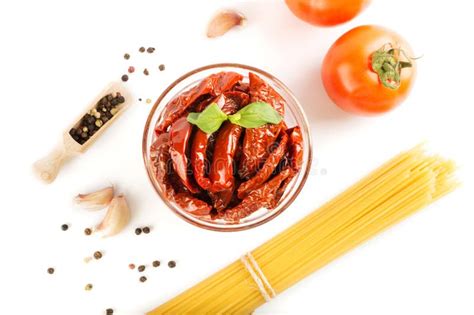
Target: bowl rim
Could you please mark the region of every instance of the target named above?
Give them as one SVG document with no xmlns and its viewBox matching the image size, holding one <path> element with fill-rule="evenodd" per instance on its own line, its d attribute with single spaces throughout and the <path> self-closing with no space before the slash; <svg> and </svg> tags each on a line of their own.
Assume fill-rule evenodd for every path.
<svg viewBox="0 0 474 315">
<path fill-rule="evenodd" d="M 208 230 L 222 232 L 233 232 L 251 229 L 266 223 L 278 216 L 292 204 L 299 194 L 304 186 L 309 175 L 312 163 L 313 156 L 312 143 L 312 137 L 308 120 L 303 108 L 298 100 L 290 89 L 281 81 L 273 75 L 265 71 L 255 67 L 237 63 L 216 63 L 196 68 L 182 75 L 172 82 L 160 95 L 149 112 L 144 128 L 142 140 L 142 155 L 148 177 L 152 186 L 158 195 L 167 206 L 176 215 L 193 225 Z M 299 171 L 304 173 L 300 183 L 296 188 L 293 194 L 287 201 L 285 205 L 270 215 L 261 220 L 249 223 L 248 225 L 238 226 L 234 226 L 231 224 L 221 227 L 214 225 L 207 225 L 193 220 L 174 209 L 175 206 L 166 198 L 162 196 L 161 192 L 155 184 L 153 180 L 154 176 L 152 172 L 152 168 L 148 154 L 148 135 L 152 120 L 156 111 L 163 100 L 168 94 L 173 89 L 184 80 L 200 72 L 216 68 L 228 68 L 230 67 L 243 69 L 257 73 L 269 78 L 288 94 L 293 100 L 300 113 L 307 132 L 308 152 L 306 168 Z"/>
</svg>

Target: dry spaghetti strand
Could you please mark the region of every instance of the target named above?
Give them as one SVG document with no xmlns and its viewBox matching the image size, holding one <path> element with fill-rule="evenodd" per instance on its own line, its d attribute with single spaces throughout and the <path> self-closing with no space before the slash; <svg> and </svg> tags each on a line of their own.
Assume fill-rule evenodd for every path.
<svg viewBox="0 0 474 315">
<path fill-rule="evenodd" d="M 260 271 L 276 294 L 281 292 L 355 247 L 453 190 L 459 185 L 454 178 L 455 166 L 453 162 L 440 157 L 427 155 L 420 145 L 408 151 L 400 154 L 294 225 L 250 253 Z M 261 292 L 261 285 L 256 284 L 255 274 L 251 275 L 241 261 L 238 260 L 147 314 L 245 314 L 250 313 L 266 301 Z"/>
</svg>

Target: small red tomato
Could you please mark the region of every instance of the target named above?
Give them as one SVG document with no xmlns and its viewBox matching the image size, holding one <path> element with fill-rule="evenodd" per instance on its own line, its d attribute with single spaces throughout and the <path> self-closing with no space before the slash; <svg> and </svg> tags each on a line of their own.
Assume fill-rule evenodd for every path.
<svg viewBox="0 0 474 315">
<path fill-rule="evenodd" d="M 366 7 L 370 0 L 285 0 L 286 4 L 293 13 L 296 16 L 302 20 L 317 26 L 334 26 L 348 21 L 352 19 L 356 16 Z"/>
<path fill-rule="evenodd" d="M 357 114 L 370 115 L 386 112 L 398 105 L 406 98 L 414 82 L 416 67 L 412 58 L 412 50 L 405 40 L 392 31 L 382 27 L 373 25 L 366 25 L 357 27 L 343 34 L 329 49 L 324 59 L 322 67 L 322 80 L 327 93 L 334 103 L 344 110 Z"/>
</svg>

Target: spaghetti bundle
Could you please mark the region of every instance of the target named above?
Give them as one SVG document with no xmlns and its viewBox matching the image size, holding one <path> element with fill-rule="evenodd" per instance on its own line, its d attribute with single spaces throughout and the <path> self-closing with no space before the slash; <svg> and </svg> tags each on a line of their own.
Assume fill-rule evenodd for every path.
<svg viewBox="0 0 474 315">
<path fill-rule="evenodd" d="M 428 156 L 421 147 L 417 147 L 400 154 L 323 206 L 277 236 L 195 286 L 147 314 L 182 314 L 197 313 L 201 314 L 234 313 L 249 313 L 276 295 L 378 233 L 441 197 L 455 188 L 457 184 L 453 176 L 455 167 L 452 161 L 445 160 L 438 156 Z"/>
</svg>

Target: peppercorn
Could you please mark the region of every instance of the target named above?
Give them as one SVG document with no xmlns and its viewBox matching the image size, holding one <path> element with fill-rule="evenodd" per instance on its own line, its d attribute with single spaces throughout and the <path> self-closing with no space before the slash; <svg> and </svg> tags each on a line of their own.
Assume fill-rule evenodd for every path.
<svg viewBox="0 0 474 315">
<path fill-rule="evenodd" d="M 142 229 L 140 228 L 136 228 L 135 230 L 135 234 L 138 235 L 140 235 L 142 233 Z"/>
<path fill-rule="evenodd" d="M 85 290 L 88 291 L 92 290 L 93 286 L 93 285 L 89 283 L 89 285 L 88 283 L 85 287 Z"/>
<path fill-rule="evenodd" d="M 55 269 L 51 267 L 47 269 L 47 271 L 49 274 L 53 274 L 55 271 Z"/>
<path fill-rule="evenodd" d="M 62 232 L 63 231 L 67 231 L 69 227 L 67 224 L 65 224 L 61 225 Z"/>
<path fill-rule="evenodd" d="M 133 269 L 131 270 L 135 269 L 135 265 L 132 263 L 128 265 L 129 269 Z"/>
<path fill-rule="evenodd" d="M 141 102 L 142 100 L 142 98 L 137 99 Z"/>
<path fill-rule="evenodd" d="M 112 106 L 116 106 L 118 103 L 118 99 L 113 99 L 110 103 Z"/>
<path fill-rule="evenodd" d="M 86 235 L 91 235 L 92 234 L 92 230 L 89 228 L 85 228 L 84 233 Z"/>
<path fill-rule="evenodd" d="M 140 282 L 144 282 L 148 280 L 147 279 L 145 276 L 142 276 L 139 278 Z"/>
<path fill-rule="evenodd" d="M 164 64 L 160 64 L 159 66 L 159 70 L 162 71 L 166 70 L 165 69 L 165 65 Z"/>
<path fill-rule="evenodd" d="M 106 315 L 113 315 L 114 312 L 113 309 L 109 308 L 107 309 L 106 310 Z"/>
<path fill-rule="evenodd" d="M 125 102 L 125 98 L 122 96 L 118 96 L 118 103 L 121 104 Z"/>
<path fill-rule="evenodd" d="M 152 47 L 148 47 L 147 50 L 148 53 L 153 53 L 155 50 L 156 49 Z"/>
<path fill-rule="evenodd" d="M 146 227 L 143 227 L 143 232 L 146 234 L 150 233 L 150 229 L 147 225 Z"/>
<path fill-rule="evenodd" d="M 118 109 L 116 108 L 114 108 L 110 110 L 111 115 L 115 115 L 118 111 Z"/>
<path fill-rule="evenodd" d="M 159 267 L 160 265 L 160 261 L 156 260 L 155 261 L 154 260 L 152 264 L 153 266 L 154 267 Z"/>
<path fill-rule="evenodd" d="M 98 119 L 97 121 L 96 119 L 95 125 L 100 128 L 103 124 L 103 122 L 102 121 Z"/>
<path fill-rule="evenodd" d="M 100 104 L 104 105 L 107 104 L 108 101 L 106 96 L 105 96 L 100 100 Z"/>
<path fill-rule="evenodd" d="M 149 99 L 146 99 L 146 103 L 149 104 L 151 103 L 151 99 L 147 98 Z"/>
<path fill-rule="evenodd" d="M 133 73 L 135 70 L 136 69 L 132 66 L 129 66 L 128 71 L 128 73 Z"/>
<path fill-rule="evenodd" d="M 168 264 L 169 268 L 173 268 L 176 267 L 176 262 L 172 260 L 173 261 L 169 261 Z"/>
<path fill-rule="evenodd" d="M 144 51 L 145 53 L 145 47 L 140 47 L 139 50 L 139 52 L 143 53 Z"/>
<path fill-rule="evenodd" d="M 130 55 L 127 53 L 124 54 L 124 59 L 126 60 L 130 59 Z"/>
<path fill-rule="evenodd" d="M 149 74 L 149 72 L 147 68 L 145 68 L 143 72 L 147 77 Z"/>
<path fill-rule="evenodd" d="M 95 251 L 93 255 L 96 260 L 98 260 L 102 258 L 102 253 L 99 251 Z"/>
<path fill-rule="evenodd" d="M 113 95 L 111 94 L 109 94 L 106 96 L 108 101 L 111 101 L 113 99 Z"/>
<path fill-rule="evenodd" d="M 123 76 L 122 74 L 121 80 L 124 82 L 128 81 L 128 75 L 124 74 Z"/>
</svg>

